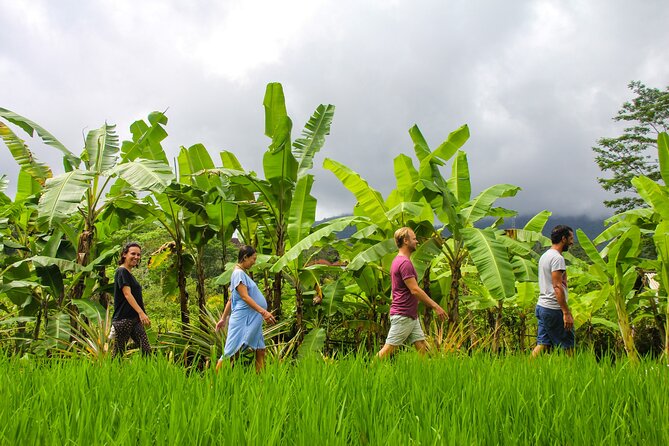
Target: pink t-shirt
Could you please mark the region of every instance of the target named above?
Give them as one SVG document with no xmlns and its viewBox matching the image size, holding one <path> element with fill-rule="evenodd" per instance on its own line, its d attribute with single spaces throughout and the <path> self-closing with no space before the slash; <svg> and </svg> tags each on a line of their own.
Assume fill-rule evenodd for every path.
<svg viewBox="0 0 669 446">
<path fill-rule="evenodd" d="M 412 277 L 417 279 L 417 273 L 409 258 L 398 254 L 392 262 L 390 271 L 391 275 L 392 293 L 392 301 L 390 309 L 390 315 L 399 315 L 417 319 L 417 313 L 418 299 L 413 296 L 404 281 Z"/>
</svg>

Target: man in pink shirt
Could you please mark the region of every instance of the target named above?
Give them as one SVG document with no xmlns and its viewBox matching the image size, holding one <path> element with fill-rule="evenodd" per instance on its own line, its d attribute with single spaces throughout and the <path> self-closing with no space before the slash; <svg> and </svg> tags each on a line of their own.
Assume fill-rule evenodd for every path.
<svg viewBox="0 0 669 446">
<path fill-rule="evenodd" d="M 399 251 L 391 266 L 392 303 L 390 309 L 390 318 L 391 326 L 384 347 L 378 352 L 378 357 L 382 359 L 393 354 L 401 344 L 413 344 L 420 354 L 424 354 L 428 348 L 418 317 L 417 308 L 419 300 L 435 311 L 438 318 L 442 321 L 446 318 L 446 312 L 423 291 L 418 284 L 416 271 L 410 259 L 411 254 L 417 249 L 417 239 L 415 233 L 409 227 L 404 227 L 397 230 L 394 235 L 395 241 Z"/>
</svg>

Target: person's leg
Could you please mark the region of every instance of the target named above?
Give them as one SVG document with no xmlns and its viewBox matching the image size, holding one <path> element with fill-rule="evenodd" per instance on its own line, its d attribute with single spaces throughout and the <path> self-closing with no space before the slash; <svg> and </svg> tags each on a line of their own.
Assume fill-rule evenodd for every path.
<svg viewBox="0 0 669 446">
<path fill-rule="evenodd" d="M 535 358 L 544 352 L 550 351 L 552 344 L 549 331 L 550 325 L 550 320 L 547 320 L 547 310 L 537 305 L 535 309 L 535 314 L 538 323 L 537 332 L 537 344 L 530 355 Z"/>
<path fill-rule="evenodd" d="M 142 323 L 138 319 L 133 325 L 131 337 L 135 343 L 139 345 L 143 355 L 147 356 L 151 353 L 151 349 L 145 329 Z"/>
<path fill-rule="evenodd" d="M 429 350 L 429 346 L 426 341 L 425 336 L 420 323 L 419 319 L 413 320 L 412 330 L 410 334 L 407 339 L 407 343 L 412 343 L 420 355 L 425 355 Z"/>
<path fill-rule="evenodd" d="M 415 347 L 419 354 L 424 355 L 429 351 L 429 346 L 425 340 L 419 340 L 414 343 L 414 347 Z"/>
<path fill-rule="evenodd" d="M 255 352 L 255 364 L 256 372 L 259 373 L 264 367 L 266 351 L 265 349 L 256 349 Z"/>
<path fill-rule="evenodd" d="M 115 358 L 124 355 L 127 343 L 131 336 L 132 330 L 132 320 L 122 319 L 123 320 L 114 321 L 112 322 L 115 332 L 115 340 L 113 352 L 113 357 Z"/>
<path fill-rule="evenodd" d="M 398 346 L 393 345 L 389 344 L 384 344 L 384 345 L 380 351 L 378 352 L 377 357 L 380 359 L 384 359 L 394 354 L 398 347 Z"/>
<path fill-rule="evenodd" d="M 398 348 L 402 345 L 410 334 L 413 328 L 412 319 L 407 317 L 396 315 L 390 315 L 390 322 L 391 325 L 384 345 L 377 355 L 378 359 L 384 359 L 393 355 Z"/>
</svg>

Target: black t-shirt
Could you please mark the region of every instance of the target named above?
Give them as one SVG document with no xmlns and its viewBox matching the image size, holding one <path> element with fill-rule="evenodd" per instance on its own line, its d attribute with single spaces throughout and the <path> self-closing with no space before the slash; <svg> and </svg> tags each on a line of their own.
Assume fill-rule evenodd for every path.
<svg viewBox="0 0 669 446">
<path fill-rule="evenodd" d="M 139 315 L 128 302 L 125 297 L 122 290 L 124 286 L 129 286 L 132 294 L 139 306 L 144 310 L 144 305 L 142 295 L 142 288 L 130 271 L 123 267 L 118 267 L 115 273 L 114 280 L 114 309 L 113 320 L 130 319 L 138 319 Z"/>
</svg>

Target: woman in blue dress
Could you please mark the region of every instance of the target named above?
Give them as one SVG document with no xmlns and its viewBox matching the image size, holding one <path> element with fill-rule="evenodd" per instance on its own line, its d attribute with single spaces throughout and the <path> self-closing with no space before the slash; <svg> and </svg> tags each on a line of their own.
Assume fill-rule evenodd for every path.
<svg viewBox="0 0 669 446">
<path fill-rule="evenodd" d="M 240 250 L 238 256 L 238 262 L 232 273 L 230 286 L 231 296 L 220 319 L 216 325 L 216 332 L 228 325 L 227 336 L 223 354 L 216 364 L 217 372 L 222 364 L 224 357 L 229 357 L 232 365 L 240 352 L 246 349 L 255 350 L 255 365 L 257 373 L 264 367 L 265 351 L 265 345 L 262 330 L 263 320 L 271 325 L 276 322 L 275 318 L 267 309 L 267 301 L 256 284 L 246 272 L 255 264 L 257 256 L 255 249 L 250 246 L 243 246 Z"/>
</svg>

